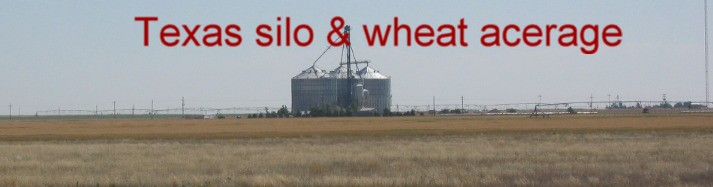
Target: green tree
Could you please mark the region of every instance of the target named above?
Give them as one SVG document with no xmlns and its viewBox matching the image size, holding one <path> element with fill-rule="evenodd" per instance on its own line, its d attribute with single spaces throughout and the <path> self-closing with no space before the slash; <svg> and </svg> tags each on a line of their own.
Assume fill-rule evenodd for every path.
<svg viewBox="0 0 713 187">
<path fill-rule="evenodd" d="M 689 108 L 689 109 L 693 107 L 692 102 L 690 101 L 686 101 L 688 102 L 684 102 L 683 104 L 685 108 Z"/>
<path fill-rule="evenodd" d="M 295 117 L 303 117 L 303 113 L 299 111 L 293 111 L 293 114 L 291 114 Z"/>
<path fill-rule="evenodd" d="M 567 113 L 573 114 L 577 114 L 577 113 L 572 107 L 568 107 L 567 111 L 569 112 Z"/>
<path fill-rule="evenodd" d="M 661 108 L 671 108 L 673 107 L 670 103 L 666 102 L 661 103 L 658 107 Z"/>
<path fill-rule="evenodd" d="M 388 108 L 384 108 L 382 115 L 383 116 L 387 117 L 388 116 L 392 116 L 392 113 L 390 109 Z"/>
<path fill-rule="evenodd" d="M 277 112 L 277 116 L 282 118 L 287 117 L 289 117 L 290 113 L 286 106 L 287 105 L 283 105 Z"/>
</svg>

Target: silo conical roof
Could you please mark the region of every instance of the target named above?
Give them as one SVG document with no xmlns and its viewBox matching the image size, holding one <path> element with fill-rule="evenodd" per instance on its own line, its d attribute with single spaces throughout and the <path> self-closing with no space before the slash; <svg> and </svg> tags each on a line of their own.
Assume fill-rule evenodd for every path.
<svg viewBox="0 0 713 187">
<path fill-rule="evenodd" d="M 331 72 L 330 73 L 331 77 L 339 79 L 344 79 L 348 78 L 348 75 L 346 66 L 342 65 L 340 65 L 340 66 L 336 68 Z M 352 72 L 349 72 L 356 78 L 358 78 L 358 75 L 353 72 L 353 69 Z"/>
<path fill-rule="evenodd" d="M 366 66 L 357 72 L 360 77 L 364 79 L 388 79 L 389 77 L 372 68 L 368 66 Z"/>
<path fill-rule="evenodd" d="M 293 79 L 317 79 L 321 77 L 326 74 L 326 71 L 319 68 L 315 66 L 312 66 L 304 70 L 299 74 L 293 77 Z"/>
</svg>

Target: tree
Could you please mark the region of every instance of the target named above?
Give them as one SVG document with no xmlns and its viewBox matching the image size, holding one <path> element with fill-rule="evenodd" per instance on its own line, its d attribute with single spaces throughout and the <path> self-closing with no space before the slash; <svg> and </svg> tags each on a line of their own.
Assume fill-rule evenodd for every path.
<svg viewBox="0 0 713 187">
<path fill-rule="evenodd" d="M 692 102 L 690 101 L 686 101 L 688 102 L 684 102 L 683 104 L 685 108 L 689 108 L 689 109 L 693 107 Z"/>
<path fill-rule="evenodd" d="M 282 117 L 281 118 L 285 117 L 289 117 L 290 113 L 286 106 L 287 105 L 283 105 L 277 112 L 278 117 Z"/>
<path fill-rule="evenodd" d="M 320 108 L 316 107 L 311 107 L 310 110 L 309 115 L 312 117 L 321 117 L 322 115 L 322 110 Z"/>
<path fill-rule="evenodd" d="M 612 103 L 609 107 L 609 108 L 616 109 L 621 109 L 628 108 L 622 103 L 624 102 L 618 102 L 616 103 Z"/>
<path fill-rule="evenodd" d="M 577 114 L 577 113 L 572 107 L 568 107 L 567 111 L 569 112 L 567 113 L 573 114 Z"/>
<path fill-rule="evenodd" d="M 657 107 L 662 108 L 672 108 L 672 105 L 671 104 L 667 102 L 664 102 L 662 103 Z"/>
<path fill-rule="evenodd" d="M 293 111 L 293 117 L 303 117 L 303 116 L 302 112 L 298 111 Z"/>
<path fill-rule="evenodd" d="M 443 109 L 439 112 L 443 114 L 447 114 L 451 112 L 451 110 L 449 109 Z"/>
<path fill-rule="evenodd" d="M 464 113 L 460 110 L 462 109 L 453 109 L 455 110 L 451 110 L 451 113 L 459 114 Z"/>
<path fill-rule="evenodd" d="M 390 109 L 388 108 L 384 108 L 382 115 L 383 116 L 392 116 L 392 113 Z"/>
<path fill-rule="evenodd" d="M 509 108 L 505 110 L 507 111 L 505 112 L 510 113 L 517 113 L 517 110 L 513 108 Z"/>
</svg>

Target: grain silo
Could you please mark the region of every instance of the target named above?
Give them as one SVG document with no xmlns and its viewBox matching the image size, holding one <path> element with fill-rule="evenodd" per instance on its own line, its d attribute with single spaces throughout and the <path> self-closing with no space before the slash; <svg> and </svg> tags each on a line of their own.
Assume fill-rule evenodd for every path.
<svg viewBox="0 0 713 187">
<path fill-rule="evenodd" d="M 291 79 L 292 101 L 292 107 L 293 111 L 306 111 L 310 109 L 310 107 L 319 107 L 325 105 L 329 105 L 336 104 L 337 98 L 335 90 L 336 90 L 333 78 L 323 70 L 315 66 L 311 66 Z"/>
<path fill-rule="evenodd" d="M 386 108 L 390 108 L 391 104 L 391 89 L 390 84 L 391 78 L 370 67 L 368 65 L 357 72 L 362 82 L 363 88 L 365 90 L 362 94 L 364 99 L 362 106 L 365 108 L 374 108 L 380 111 Z"/>
<path fill-rule="evenodd" d="M 377 111 L 381 111 L 386 108 L 390 108 L 391 102 L 391 78 L 368 66 L 370 61 L 358 61 L 353 58 L 353 51 L 350 45 L 343 45 L 341 51 L 347 51 L 346 54 L 346 62 L 342 61 L 339 64 L 333 71 L 327 72 L 315 66 L 316 62 L 310 67 L 293 77 L 291 81 L 292 93 L 292 111 L 297 111 L 305 113 L 314 107 L 323 108 L 351 109 L 351 111 L 358 111 L 364 109 L 374 109 Z M 358 69 L 360 64 L 365 64 L 366 66 L 356 72 L 352 68 Z M 349 34 L 349 26 L 346 26 L 344 32 Z"/>
</svg>

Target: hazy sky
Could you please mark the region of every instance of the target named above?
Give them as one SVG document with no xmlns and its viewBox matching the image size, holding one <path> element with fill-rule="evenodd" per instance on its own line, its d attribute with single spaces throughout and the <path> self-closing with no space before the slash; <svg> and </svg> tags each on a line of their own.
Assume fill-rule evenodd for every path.
<svg viewBox="0 0 713 187">
<path fill-rule="evenodd" d="M 665 92 L 671 100 L 705 100 L 703 1 L 606 0 L 602 1 L 571 1 L 567 0 L 525 1 L 486 1 L 274 1 L 263 3 L 259 1 L 165 1 L 149 3 L 142 1 L 4 1 L 0 7 L 0 103 L 0 113 L 5 116 L 10 102 L 28 115 L 36 110 L 67 109 L 93 109 L 95 105 L 107 109 L 116 101 L 119 108 L 127 108 L 134 104 L 139 108 L 147 108 L 153 98 L 157 108 L 178 107 L 182 96 L 186 97 L 187 105 L 193 107 L 270 106 L 290 105 L 290 78 L 309 66 L 325 50 L 330 18 L 340 15 L 355 28 L 353 46 L 358 60 L 372 60 L 371 66 L 392 77 L 393 104 L 429 104 L 434 94 L 440 103 L 460 103 L 460 96 L 465 96 L 467 103 L 478 104 L 536 102 L 540 94 L 543 102 L 587 101 L 592 93 L 596 100 L 607 100 L 607 94 L 620 95 L 623 100 L 659 100 Z M 479 44 L 480 28 L 489 23 L 504 25 L 513 23 L 523 26 L 527 24 L 618 24 L 624 32 L 623 43 L 617 48 L 601 47 L 595 55 L 583 55 L 578 48 L 546 47 L 485 48 Z M 470 44 L 468 48 L 416 47 L 366 47 L 360 25 L 391 24 L 394 16 L 413 26 L 424 23 L 435 25 L 446 23 L 456 24 L 463 17 L 469 26 L 466 37 Z M 157 35 L 160 25 L 169 24 L 240 24 L 244 43 L 238 48 L 177 47 L 171 48 L 161 45 Z M 258 47 L 255 42 L 254 28 L 259 24 L 275 25 L 277 16 L 291 17 L 293 25 L 303 23 L 311 25 L 315 31 L 315 41 L 308 47 Z M 152 23 L 151 46 L 142 46 L 142 24 L 134 21 L 134 16 L 159 16 L 159 23 Z M 316 65 L 327 70 L 335 69 L 341 55 L 337 47 L 326 54 Z"/>
</svg>

